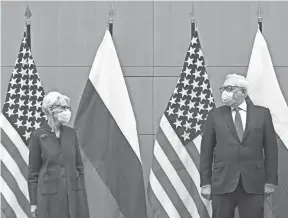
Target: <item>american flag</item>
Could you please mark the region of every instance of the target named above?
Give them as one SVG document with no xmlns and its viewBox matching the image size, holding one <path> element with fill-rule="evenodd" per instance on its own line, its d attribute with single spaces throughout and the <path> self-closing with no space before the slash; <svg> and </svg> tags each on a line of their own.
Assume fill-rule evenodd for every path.
<svg viewBox="0 0 288 218">
<path fill-rule="evenodd" d="M 31 132 L 40 127 L 41 122 L 46 118 L 41 108 L 44 95 L 44 90 L 41 84 L 39 76 L 27 42 L 26 26 L 24 35 L 13 71 L 10 80 L 1 116 L 1 175 L 0 179 L 1 185 L 1 217 L 11 217 L 24 218 L 29 217 L 30 206 L 27 183 L 28 165 L 28 156 L 29 152 L 28 147 Z"/>
<path fill-rule="evenodd" d="M 204 199 L 200 193 L 200 176 L 199 171 L 201 138 L 205 122 L 207 118 L 209 111 L 215 107 L 213 96 L 205 66 L 205 63 L 201 47 L 197 30 L 193 33 L 193 36 L 187 52 L 183 68 L 180 77 L 160 122 L 160 126 L 157 132 L 154 147 L 152 168 L 150 172 L 148 191 L 148 197 L 155 216 L 159 218 L 207 218 L 212 217 L 212 213 L 211 202 Z"/>
</svg>

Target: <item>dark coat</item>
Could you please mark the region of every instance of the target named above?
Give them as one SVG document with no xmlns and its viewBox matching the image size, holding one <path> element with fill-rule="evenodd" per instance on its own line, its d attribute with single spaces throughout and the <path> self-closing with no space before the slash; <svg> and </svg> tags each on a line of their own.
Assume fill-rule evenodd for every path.
<svg viewBox="0 0 288 218">
<path fill-rule="evenodd" d="M 75 130 L 69 127 L 63 125 L 61 126 L 60 141 L 60 145 L 55 134 L 47 123 L 43 123 L 41 127 L 32 133 L 29 149 L 28 184 L 31 205 L 37 205 L 38 209 L 38 218 L 89 218 L 89 213 L 84 178 L 84 170 L 76 134 Z"/>
<path fill-rule="evenodd" d="M 228 193 L 234 191 L 238 184 L 240 175 L 246 192 L 251 193 L 264 194 L 264 183 L 277 184 L 278 152 L 276 136 L 272 121 L 271 115 L 269 109 L 259 106 L 254 106 L 251 102 L 247 101 L 247 114 L 246 125 L 242 141 L 238 137 L 232 117 L 231 109 L 227 106 L 222 106 L 211 111 L 208 117 L 201 144 L 200 167 L 201 186 L 211 183 L 212 189 L 212 194 L 219 194 Z"/>
</svg>

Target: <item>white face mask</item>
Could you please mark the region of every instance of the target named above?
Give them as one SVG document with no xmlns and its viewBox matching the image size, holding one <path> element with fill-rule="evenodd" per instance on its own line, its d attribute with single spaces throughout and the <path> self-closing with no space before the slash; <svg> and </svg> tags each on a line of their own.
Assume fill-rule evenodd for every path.
<svg viewBox="0 0 288 218">
<path fill-rule="evenodd" d="M 58 119 L 59 123 L 63 124 L 68 123 L 71 117 L 71 111 L 69 110 L 65 110 L 61 112 L 56 115 L 57 119 Z"/>
<path fill-rule="evenodd" d="M 236 99 L 234 97 L 234 92 L 231 92 L 223 91 L 221 97 L 221 101 L 226 105 L 230 106 L 236 102 Z"/>
</svg>

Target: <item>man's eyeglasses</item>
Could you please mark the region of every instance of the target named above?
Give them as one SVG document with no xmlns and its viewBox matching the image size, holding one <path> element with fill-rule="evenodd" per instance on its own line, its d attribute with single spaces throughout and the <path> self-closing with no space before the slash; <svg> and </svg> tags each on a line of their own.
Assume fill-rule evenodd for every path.
<svg viewBox="0 0 288 218">
<path fill-rule="evenodd" d="M 55 105 L 52 107 L 58 108 L 62 110 L 71 110 L 71 107 L 69 106 Z"/>
<path fill-rule="evenodd" d="M 235 86 L 224 86 L 219 88 L 220 92 L 227 91 L 227 92 L 231 92 L 238 88 L 242 88 L 241 87 Z"/>
</svg>

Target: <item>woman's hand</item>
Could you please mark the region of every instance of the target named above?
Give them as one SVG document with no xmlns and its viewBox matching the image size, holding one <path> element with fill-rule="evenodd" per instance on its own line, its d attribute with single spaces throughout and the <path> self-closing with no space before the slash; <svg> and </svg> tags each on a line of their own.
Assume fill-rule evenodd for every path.
<svg viewBox="0 0 288 218">
<path fill-rule="evenodd" d="M 33 218 L 36 217 L 37 217 L 38 213 L 37 215 L 37 205 L 31 205 L 31 213 Z"/>
<path fill-rule="evenodd" d="M 201 188 L 201 193 L 202 197 L 206 199 L 207 200 L 211 200 L 211 185 L 206 185 Z"/>
</svg>

